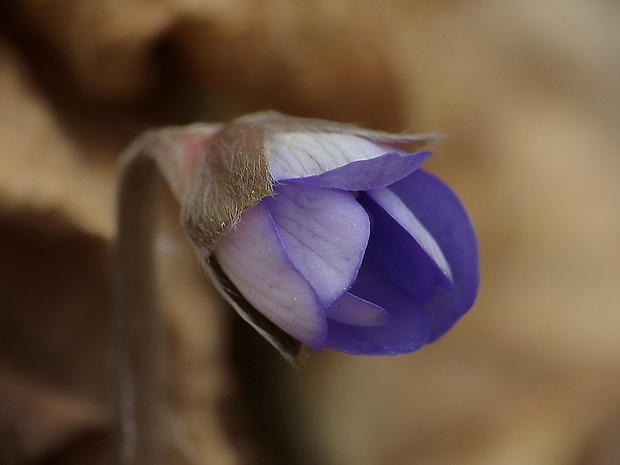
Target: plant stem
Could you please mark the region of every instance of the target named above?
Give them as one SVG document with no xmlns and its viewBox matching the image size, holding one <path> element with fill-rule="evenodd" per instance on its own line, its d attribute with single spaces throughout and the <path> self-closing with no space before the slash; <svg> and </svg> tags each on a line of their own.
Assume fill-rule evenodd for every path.
<svg viewBox="0 0 620 465">
<path fill-rule="evenodd" d="M 164 347 L 165 343 L 162 316 L 157 306 L 157 295 L 154 256 L 155 206 L 158 169 L 153 159 L 138 152 L 125 164 L 121 178 L 118 202 L 118 228 L 115 252 L 116 256 L 116 306 L 119 388 L 118 411 L 118 427 L 120 444 L 118 462 L 123 465 L 158 465 L 163 463 L 166 445 L 162 412 L 165 400 L 165 352 Z"/>
</svg>

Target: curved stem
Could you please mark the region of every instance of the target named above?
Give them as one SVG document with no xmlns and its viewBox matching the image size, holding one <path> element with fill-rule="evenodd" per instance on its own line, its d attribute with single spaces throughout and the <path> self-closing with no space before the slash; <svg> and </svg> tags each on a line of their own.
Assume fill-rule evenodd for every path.
<svg viewBox="0 0 620 465">
<path fill-rule="evenodd" d="M 137 153 L 124 167 L 121 179 L 118 202 L 118 227 L 116 243 L 116 317 L 118 340 L 118 369 L 120 389 L 118 403 L 118 430 L 121 434 L 118 463 L 125 465 L 156 465 L 161 464 L 166 450 L 162 411 L 165 399 L 164 366 L 165 355 L 162 317 L 157 307 L 157 299 L 154 257 L 155 199 L 158 170 L 153 158 Z"/>
<path fill-rule="evenodd" d="M 171 127 L 148 132 L 134 142 L 123 156 L 118 202 L 118 226 L 115 248 L 115 288 L 118 383 L 118 409 L 119 455 L 116 462 L 122 465 L 160 465 L 166 462 L 168 435 L 165 413 L 165 336 L 162 315 L 158 308 L 154 246 L 156 210 L 156 192 L 159 178 L 163 179 L 181 208 L 183 228 L 199 259 L 201 266 L 216 288 L 238 313 L 274 345 L 290 363 L 295 364 L 301 345 L 252 307 L 219 269 L 216 260 L 210 257 L 215 237 L 232 224 L 241 212 L 271 192 L 271 180 L 261 150 L 238 149 L 255 146 L 256 130 L 233 131 L 220 125 L 198 124 L 185 127 Z"/>
</svg>

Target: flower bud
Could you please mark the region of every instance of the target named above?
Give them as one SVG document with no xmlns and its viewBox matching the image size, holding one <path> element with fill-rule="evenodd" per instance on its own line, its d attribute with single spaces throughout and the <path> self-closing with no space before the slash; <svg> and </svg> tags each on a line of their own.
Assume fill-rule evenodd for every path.
<svg viewBox="0 0 620 465">
<path fill-rule="evenodd" d="M 157 161 L 168 178 L 182 205 L 184 227 L 215 287 L 236 310 L 287 356 L 294 356 L 298 341 L 320 352 L 324 346 L 352 354 L 388 355 L 414 351 L 443 335 L 474 303 L 479 282 L 477 241 L 466 212 L 457 197 L 441 181 L 419 168 L 431 152 L 411 150 L 435 137 L 429 136 L 393 135 L 330 122 L 298 118 L 268 112 L 246 116 L 220 126 L 194 126 L 170 130 L 160 143 L 167 147 Z M 174 169 L 164 160 L 173 153 Z"/>
</svg>

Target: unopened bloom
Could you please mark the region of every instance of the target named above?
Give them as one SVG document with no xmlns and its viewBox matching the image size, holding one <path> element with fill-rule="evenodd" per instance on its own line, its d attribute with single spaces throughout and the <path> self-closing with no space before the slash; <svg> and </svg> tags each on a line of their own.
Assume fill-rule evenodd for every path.
<svg viewBox="0 0 620 465">
<path fill-rule="evenodd" d="M 406 150 L 424 141 L 423 137 L 394 135 L 326 122 L 287 117 L 273 113 L 263 113 L 241 118 L 219 128 L 203 149 L 202 171 L 208 171 L 208 181 L 201 198 L 208 198 L 209 207 L 234 199 L 236 206 L 211 215 L 207 220 L 198 218 L 208 207 L 186 213 L 186 228 L 196 244 L 202 241 L 204 265 L 221 293 L 247 319 L 261 330 L 255 319 L 247 315 L 248 305 L 297 340 L 318 351 L 325 347 L 355 354 L 394 354 L 414 351 L 444 334 L 473 304 L 478 289 L 478 254 L 475 234 L 461 202 L 442 181 L 419 169 L 431 152 Z"/>
</svg>

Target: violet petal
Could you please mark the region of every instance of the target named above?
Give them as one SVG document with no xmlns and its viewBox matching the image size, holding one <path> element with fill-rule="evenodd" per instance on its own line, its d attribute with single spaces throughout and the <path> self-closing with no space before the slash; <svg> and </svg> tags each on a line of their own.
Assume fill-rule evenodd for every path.
<svg viewBox="0 0 620 465">
<path fill-rule="evenodd" d="M 267 207 L 261 202 L 244 212 L 238 225 L 219 240 L 215 250 L 216 257 L 222 269 L 248 301 L 268 318 L 292 336 L 316 350 L 320 351 L 327 334 L 327 324 L 326 317 L 317 296 L 308 282 L 300 275 L 287 256 Z"/>
<path fill-rule="evenodd" d="M 276 132 L 265 140 L 265 151 L 271 174 L 275 181 L 303 178 L 318 175 L 337 168 L 344 167 L 350 163 L 365 160 L 372 160 L 389 152 L 396 153 L 405 158 L 408 152 L 401 152 L 386 144 L 370 140 L 353 134 L 343 133 L 293 131 L 289 132 Z M 366 173 L 370 172 L 366 168 Z"/>
<path fill-rule="evenodd" d="M 438 179 L 422 171 L 417 171 L 390 188 L 399 196 L 437 242 L 450 266 L 454 283 L 449 287 L 435 265 L 428 256 L 388 214 L 372 201 L 360 199 L 367 207 L 371 216 L 371 236 L 365 257 L 356 281 L 349 292 L 384 308 L 391 316 L 387 325 L 378 327 L 362 327 L 329 321 L 329 333 L 325 345 L 340 351 L 356 354 L 388 355 L 414 351 L 435 340 L 448 330 L 473 304 L 478 289 L 478 255 L 476 238 L 466 213 L 457 197 Z"/>
<path fill-rule="evenodd" d="M 349 289 L 356 277 L 364 255 L 370 232 L 370 223 L 367 213 L 350 192 L 292 184 L 275 186 L 273 197 L 267 197 L 263 201 L 271 214 L 289 259 L 302 276 L 309 282 L 325 308 Z"/>
<path fill-rule="evenodd" d="M 346 165 L 332 169 L 316 175 L 291 179 L 296 182 L 310 184 L 318 186 L 354 191 L 358 191 L 384 187 L 389 185 L 407 176 L 417 169 L 431 156 L 431 152 L 426 151 L 410 152 L 402 152 L 390 151 L 373 158 L 354 161 Z"/>
<path fill-rule="evenodd" d="M 388 312 L 387 324 L 373 327 L 348 324 L 341 321 L 328 320 L 329 330 L 325 346 L 343 352 L 359 355 L 390 355 L 409 352 L 419 349 L 427 343 L 430 335 L 429 330 L 429 317 L 422 304 L 414 302 L 409 296 L 391 282 L 377 267 L 369 266 L 365 263 L 360 270 L 358 279 L 350 293 L 380 306 Z"/>
<path fill-rule="evenodd" d="M 422 303 L 431 298 L 440 284 L 452 287 L 452 283 L 444 277 L 435 263 L 408 231 L 404 228 L 378 204 L 371 199 L 365 192 L 357 198 L 366 209 L 371 219 L 371 236 L 362 267 L 364 271 L 354 285 L 355 294 L 383 306 L 390 303 L 376 300 L 384 294 L 374 295 L 378 292 L 373 289 L 372 281 L 364 277 L 371 270 L 378 274 L 399 292 L 404 293 L 413 302 Z M 366 279 L 366 287 L 361 287 L 361 278 Z M 381 289 L 386 286 L 383 284 L 377 288 Z"/>
<path fill-rule="evenodd" d="M 418 170 L 408 178 L 402 180 L 391 187 L 426 227 L 439 245 L 451 267 L 454 284 L 454 289 L 440 286 L 437 293 L 425 306 L 431 320 L 431 334 L 429 342 L 434 341 L 446 332 L 474 304 L 479 284 L 479 255 L 477 241 L 473 227 L 461 202 L 448 186 L 436 177 Z"/>
<path fill-rule="evenodd" d="M 357 354 L 393 354 L 414 351 L 426 344 L 430 336 L 430 320 L 423 304 L 437 292 L 439 273 L 435 265 L 408 233 L 374 202 L 366 198 L 371 206 L 370 213 L 372 220 L 371 238 L 357 279 L 349 292 L 354 295 L 380 306 L 389 313 L 388 325 L 372 328 L 366 328 L 342 323 L 334 324 L 329 319 L 329 332 L 325 345 L 341 351 Z"/>
<path fill-rule="evenodd" d="M 449 282 L 453 281 L 450 267 L 441 249 L 433 237 L 419 220 L 407 206 L 393 191 L 388 188 L 379 188 L 366 191 L 367 195 L 387 212 L 401 227 L 407 231 L 426 253 Z"/>
</svg>

